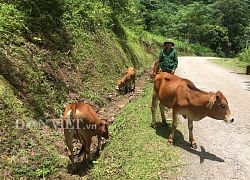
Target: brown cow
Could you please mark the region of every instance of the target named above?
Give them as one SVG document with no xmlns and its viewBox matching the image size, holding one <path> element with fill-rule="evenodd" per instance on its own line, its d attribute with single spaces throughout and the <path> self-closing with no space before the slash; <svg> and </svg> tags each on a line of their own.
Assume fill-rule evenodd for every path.
<svg viewBox="0 0 250 180">
<path fill-rule="evenodd" d="M 246 74 L 249 75 L 250 73 L 250 66 L 247 66 L 246 69 Z"/>
<path fill-rule="evenodd" d="M 101 148 L 101 137 L 103 137 L 107 139 L 109 138 L 109 134 L 107 124 L 107 120 L 101 119 L 100 119 L 97 114 L 91 106 L 92 105 L 81 103 L 74 103 L 67 105 L 63 114 L 63 124 L 65 141 L 68 148 L 68 154 L 72 164 L 72 169 L 75 173 L 76 167 L 74 163 L 74 158 L 72 140 L 73 138 L 78 139 L 80 140 L 83 146 L 85 146 L 84 158 L 86 159 L 86 153 L 88 156 L 88 160 L 92 161 L 92 158 L 90 154 L 90 147 L 92 139 L 93 136 L 97 135 L 98 137 L 98 145 L 97 150 L 99 151 Z M 81 152 L 83 148 L 84 147 L 82 147 Z"/>
<path fill-rule="evenodd" d="M 160 72 L 162 73 L 157 74 L 154 80 L 154 89 L 152 99 L 151 109 L 152 115 L 152 125 L 155 129 L 156 125 L 155 119 L 157 104 L 160 99 L 160 108 L 162 120 L 163 123 L 166 123 L 164 112 L 164 107 L 172 108 L 172 131 L 169 137 L 168 142 L 173 145 L 174 133 L 177 127 L 177 118 L 179 113 L 188 119 L 189 136 L 189 140 L 193 148 L 197 148 L 196 143 L 193 136 L 193 121 L 198 121 L 207 116 L 215 119 L 222 120 L 228 123 L 234 121 L 229 108 L 227 99 L 224 96 L 221 91 L 215 92 L 206 92 L 199 89 L 194 85 L 194 83 L 187 79 L 183 79 L 177 76 L 164 72 Z"/>
<path fill-rule="evenodd" d="M 156 59 L 155 60 L 153 68 L 153 71 L 150 75 L 151 78 L 155 78 L 153 77 L 157 76 L 155 75 L 159 73 L 159 64 L 158 66 L 159 59 L 158 58 Z"/>
<path fill-rule="evenodd" d="M 132 82 L 133 84 L 133 91 L 135 88 L 135 80 L 136 72 L 134 68 L 133 67 L 129 67 L 125 73 L 124 77 L 120 80 L 117 81 L 117 85 L 116 90 L 120 90 L 121 88 L 125 88 L 125 90 L 128 90 L 126 91 L 131 92 Z"/>
</svg>

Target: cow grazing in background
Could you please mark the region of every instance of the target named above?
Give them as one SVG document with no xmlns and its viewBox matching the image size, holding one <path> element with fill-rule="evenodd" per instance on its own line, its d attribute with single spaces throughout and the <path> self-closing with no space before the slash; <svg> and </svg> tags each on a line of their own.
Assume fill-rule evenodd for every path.
<svg viewBox="0 0 250 180">
<path fill-rule="evenodd" d="M 157 76 L 155 75 L 159 73 L 159 64 L 158 66 L 159 59 L 158 58 L 156 59 L 155 60 L 153 68 L 153 71 L 150 75 L 151 78 L 155 78 L 153 77 Z"/>
<path fill-rule="evenodd" d="M 234 121 L 229 108 L 227 99 L 224 96 L 221 91 L 215 92 L 206 92 L 199 89 L 194 85 L 194 83 L 187 79 L 183 79 L 177 76 L 165 72 L 161 72 L 155 76 L 154 83 L 154 89 L 152 99 L 151 109 L 152 113 L 152 125 L 155 129 L 156 125 L 156 121 L 155 120 L 156 110 L 158 103 L 158 99 L 160 102 L 160 108 L 162 120 L 163 123 L 166 123 L 164 112 L 164 107 L 172 108 L 172 131 L 169 137 L 168 141 L 171 145 L 174 140 L 174 133 L 177 127 L 177 119 L 179 114 L 188 119 L 189 136 L 189 140 L 193 148 L 197 148 L 196 143 L 193 136 L 193 121 L 198 121 L 207 116 L 219 120 L 223 120 L 230 123 Z"/>
<path fill-rule="evenodd" d="M 246 74 L 249 75 L 250 73 L 250 66 L 247 66 L 246 69 Z"/>
<path fill-rule="evenodd" d="M 77 139 L 81 141 L 83 147 L 82 147 L 81 151 L 85 150 L 84 155 L 85 160 L 86 158 L 86 153 L 88 156 L 88 160 L 92 161 L 92 158 L 90 154 L 90 146 L 92 141 L 92 137 L 96 135 L 98 136 L 98 145 L 97 150 L 100 151 L 101 149 L 101 137 L 108 139 L 109 135 L 107 121 L 108 120 L 100 119 L 95 111 L 92 107 L 91 105 L 77 102 L 78 103 L 74 103 L 67 105 L 63 114 L 63 124 L 65 141 L 68 148 L 68 154 L 72 164 L 72 169 L 74 173 L 76 171 L 76 167 L 74 163 L 74 158 L 72 140 L 73 138 Z"/>
<path fill-rule="evenodd" d="M 125 88 L 125 92 L 126 91 L 130 93 L 132 89 L 132 83 L 133 85 L 133 91 L 135 88 L 135 82 L 136 72 L 134 68 L 133 67 L 129 67 L 125 73 L 124 77 L 120 80 L 117 81 L 117 85 L 116 90 L 121 90 L 119 89 Z"/>
</svg>

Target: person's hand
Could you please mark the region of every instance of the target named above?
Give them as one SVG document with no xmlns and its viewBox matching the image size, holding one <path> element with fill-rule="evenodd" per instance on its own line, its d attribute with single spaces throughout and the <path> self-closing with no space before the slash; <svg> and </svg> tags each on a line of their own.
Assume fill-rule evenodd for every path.
<svg viewBox="0 0 250 180">
<path fill-rule="evenodd" d="M 171 72 L 171 74 L 174 74 L 175 70 L 173 69 Z"/>
</svg>

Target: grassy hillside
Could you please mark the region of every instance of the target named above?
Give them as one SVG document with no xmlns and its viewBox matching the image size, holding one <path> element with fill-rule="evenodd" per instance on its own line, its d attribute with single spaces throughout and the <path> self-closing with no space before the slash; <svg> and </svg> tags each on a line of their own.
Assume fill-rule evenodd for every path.
<svg viewBox="0 0 250 180">
<path fill-rule="evenodd" d="M 127 66 L 134 66 L 140 72 L 152 65 L 154 57 L 145 51 L 145 44 L 151 37 L 144 36 L 145 41 L 141 41 L 141 37 L 132 32 L 123 25 L 116 27 L 116 31 L 100 26 L 89 28 L 78 15 L 83 15 L 79 11 L 79 1 L 75 1 L 75 4 L 59 4 L 52 9 L 48 7 L 58 1 L 50 1 L 51 4 L 33 4 L 29 1 L 1 3 L 0 52 L 0 112 L 1 116 L 0 147 L 1 152 L 0 179 L 22 179 L 34 179 L 45 178 L 52 174 L 54 178 L 61 175 L 59 168 L 63 167 L 67 171 L 68 158 L 61 155 L 66 153 L 61 131 L 49 124 L 48 120 L 60 118 L 62 111 L 66 104 L 76 100 L 91 103 L 97 109 L 109 102 L 107 98 L 114 90 L 116 80 L 121 77 Z M 41 123 L 51 126 L 45 130 Z M 156 53 L 158 45 L 154 44 L 151 49 L 156 48 Z M 44 14 L 38 14 L 39 9 Z M 114 33 L 119 31 L 119 36 Z M 25 127 L 28 123 L 30 128 Z"/>
</svg>

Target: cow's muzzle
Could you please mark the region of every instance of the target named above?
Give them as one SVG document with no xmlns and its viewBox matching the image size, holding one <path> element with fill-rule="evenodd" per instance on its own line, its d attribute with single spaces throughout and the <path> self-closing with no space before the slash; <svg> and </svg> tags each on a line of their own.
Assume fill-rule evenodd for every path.
<svg viewBox="0 0 250 180">
<path fill-rule="evenodd" d="M 225 120 L 226 123 L 230 123 L 234 122 L 234 118 L 229 119 L 231 120 Z"/>
</svg>

